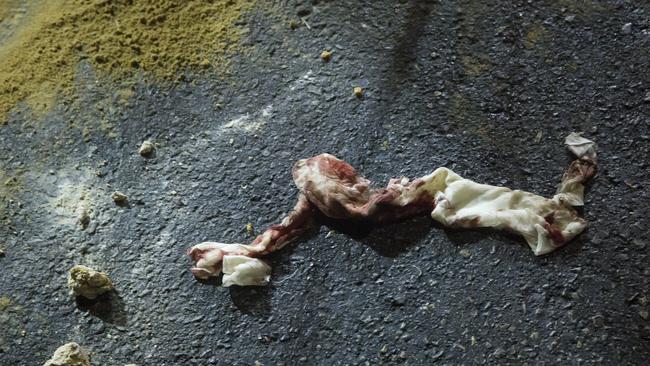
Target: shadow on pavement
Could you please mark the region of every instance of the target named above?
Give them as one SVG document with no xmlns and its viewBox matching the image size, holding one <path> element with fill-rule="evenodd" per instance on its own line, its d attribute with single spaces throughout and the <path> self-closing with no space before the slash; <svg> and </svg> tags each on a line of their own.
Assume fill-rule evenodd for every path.
<svg viewBox="0 0 650 366">
<path fill-rule="evenodd" d="M 124 326 L 127 324 L 127 315 L 125 309 L 125 303 L 117 291 L 112 291 L 98 297 L 98 299 L 90 300 L 80 296 L 75 298 L 77 306 L 80 310 L 85 311 L 94 316 L 104 321 L 115 325 Z"/>
</svg>

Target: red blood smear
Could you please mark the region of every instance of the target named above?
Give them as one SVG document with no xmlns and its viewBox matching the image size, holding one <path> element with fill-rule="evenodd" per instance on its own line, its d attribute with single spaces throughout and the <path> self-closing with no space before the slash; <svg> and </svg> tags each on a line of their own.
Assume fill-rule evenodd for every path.
<svg viewBox="0 0 650 366">
<path fill-rule="evenodd" d="M 549 232 L 549 237 L 553 240 L 555 244 L 560 245 L 565 245 L 566 241 L 561 231 L 558 227 L 554 225 L 555 220 L 554 216 L 554 212 L 552 212 L 547 215 L 544 218 L 547 223 L 543 227 Z"/>
<path fill-rule="evenodd" d="M 319 168 L 323 174 L 336 177 L 343 182 L 350 183 L 355 183 L 357 180 L 357 174 L 355 170 L 352 166 L 345 162 L 337 159 L 327 157 L 318 159 Z"/>
<path fill-rule="evenodd" d="M 550 213 L 544 217 L 545 221 L 549 224 L 552 225 L 554 222 L 554 212 L 552 212 Z"/>
<path fill-rule="evenodd" d="M 546 223 L 545 228 L 549 233 L 549 237 L 558 245 L 563 245 L 567 242 L 566 241 L 560 229 L 553 225 L 547 224 Z"/>
</svg>

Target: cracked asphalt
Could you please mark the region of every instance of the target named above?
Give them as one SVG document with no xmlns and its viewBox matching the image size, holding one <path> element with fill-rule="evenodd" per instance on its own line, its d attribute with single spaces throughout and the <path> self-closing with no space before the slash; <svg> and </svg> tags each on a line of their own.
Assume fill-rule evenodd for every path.
<svg viewBox="0 0 650 366">
<path fill-rule="evenodd" d="M 477 1 L 290 1 L 277 2 L 270 11 L 255 10 L 240 26 L 246 28 L 245 53 L 235 56 L 226 78 L 186 74 L 185 81 L 169 85 L 140 79 L 125 84 L 103 79 L 88 64 L 79 64 L 78 95 L 73 103 L 61 102 L 40 119 L 20 105 L 0 129 L 0 242 L 6 253 L 0 257 L 0 365 L 42 365 L 61 344 L 75 340 L 91 353 L 93 365 L 232 365 L 519 364 L 644 365 L 650 357 L 650 264 L 648 242 L 650 135 L 650 3 L 631 1 L 500 1 L 490 5 Z M 471 179 L 551 196 L 571 158 L 562 145 L 563 137 L 574 130 L 598 143 L 599 173 L 587 193 L 583 213 L 591 227 L 564 248 L 545 257 L 534 257 L 521 238 L 490 230 L 447 230 L 425 216 L 381 227 L 346 230 L 326 226 L 269 257 L 273 268 L 271 285 L 263 288 L 226 288 L 193 279 L 185 249 L 201 241 L 244 242 L 252 239 L 245 226 L 252 222 L 256 234 L 291 210 L 297 193 L 289 174 L 294 160 L 328 152 L 346 160 L 379 186 L 396 176 L 417 177 L 444 165 Z M 109 273 L 118 291 L 97 303 L 77 301 L 68 294 L 65 275 L 74 264 L 85 264 Z M 156 155 L 145 159 L 136 152 L 145 138 L 156 143 Z M 128 195 L 128 205 L 116 206 L 110 196 L 116 189 Z M 88 210 L 91 223 L 84 229 L 78 223 L 79 211 Z M 329 63 L 318 58 L 323 49 L 333 51 Z M 351 94 L 355 85 L 365 88 L 362 99 Z"/>
</svg>

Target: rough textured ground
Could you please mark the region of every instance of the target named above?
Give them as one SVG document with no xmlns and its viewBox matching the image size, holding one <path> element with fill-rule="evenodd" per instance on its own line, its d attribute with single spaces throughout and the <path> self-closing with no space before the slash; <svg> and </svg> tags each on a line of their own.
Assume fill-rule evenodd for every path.
<svg viewBox="0 0 650 366">
<path fill-rule="evenodd" d="M 57 104 L 47 115 L 38 118 L 20 105 L 0 131 L 0 242 L 7 252 L 0 260 L 0 365 L 34 365 L 46 361 L 58 346 L 74 340 L 90 351 L 95 365 L 253 365 L 257 360 L 265 365 L 448 364 L 571 364 L 644 365 L 650 356 L 650 265 L 648 240 L 650 135 L 650 6 L 642 1 L 506 1 L 487 6 L 478 1 L 410 2 L 281 2 L 274 11 L 252 13 L 244 25 L 250 52 L 235 59 L 232 73 L 226 80 L 197 79 L 188 74 L 185 82 L 176 85 L 116 84 L 98 78 L 89 65 L 79 64 L 80 95 L 74 104 Z M 293 205 L 296 194 L 289 172 L 294 160 L 327 151 L 348 161 L 379 184 L 396 175 L 420 176 L 444 164 L 470 179 L 551 195 L 569 159 L 561 139 L 572 130 L 598 141 L 600 172 L 588 193 L 584 213 L 592 227 L 565 248 L 547 257 L 535 258 L 522 240 L 495 231 L 446 231 L 425 217 L 360 233 L 342 233 L 327 227 L 272 256 L 273 280 L 268 288 L 224 288 L 196 281 L 188 271 L 187 247 L 204 240 L 243 241 L 250 239 L 245 227 L 250 221 L 258 231 L 278 220 Z M 75 303 L 66 289 L 66 270 L 78 262 L 109 272 L 119 292 L 100 304 Z M 145 160 L 136 153 L 140 142 L 148 137 L 159 145 L 154 157 Z M 91 222 L 85 230 L 76 223 L 81 205 L 91 210 Z M 129 195 L 129 206 L 116 206 L 109 197 L 116 189 Z M 317 57 L 324 48 L 334 51 L 328 64 Z M 363 99 L 352 97 L 353 86 L 367 88 Z M 287 25 L 292 18 L 301 26 L 293 30 Z M 632 22 L 629 34 L 621 27 Z"/>
</svg>

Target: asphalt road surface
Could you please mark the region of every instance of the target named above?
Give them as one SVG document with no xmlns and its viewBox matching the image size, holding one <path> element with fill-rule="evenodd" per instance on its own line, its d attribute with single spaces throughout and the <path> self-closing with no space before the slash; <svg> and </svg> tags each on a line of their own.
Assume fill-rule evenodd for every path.
<svg viewBox="0 0 650 366">
<path fill-rule="evenodd" d="M 480 1 L 295 1 L 281 2 L 274 13 L 256 11 L 246 17 L 245 53 L 234 58 L 227 78 L 198 77 L 188 72 L 184 81 L 173 85 L 142 80 L 128 85 L 100 81 L 89 64 L 79 64 L 79 94 L 74 104 L 60 103 L 39 119 L 18 107 L 0 131 L 0 176 L 4 184 L 0 212 L 0 241 L 6 252 L 0 259 L 0 365 L 40 365 L 62 344 L 75 341 L 91 352 L 94 365 L 323 365 L 430 364 L 645 365 L 650 358 L 649 160 L 650 156 L 650 3 L 642 1 L 514 1 L 488 3 Z M 444 165 L 470 179 L 551 196 L 571 158 L 561 142 L 573 130 L 598 143 L 599 174 L 589 188 L 583 213 L 591 227 L 560 251 L 536 258 L 522 239 L 492 230 L 446 230 L 426 216 L 380 227 L 335 228 L 326 226 L 269 257 L 273 268 L 271 285 L 263 288 L 222 288 L 217 281 L 199 282 L 191 274 L 186 248 L 201 241 L 244 242 L 252 239 L 245 226 L 252 222 L 256 234 L 291 210 L 297 195 L 290 173 L 294 160 L 328 152 L 346 160 L 381 187 L 390 177 L 418 177 Z M 66 271 L 78 262 L 106 271 L 118 290 L 98 303 L 78 302 L 67 293 Z M 145 138 L 158 144 L 154 157 L 145 159 L 136 152 Z M 128 205 L 116 206 L 110 196 L 116 189 L 128 195 Z M 79 210 L 85 207 L 92 218 L 85 229 L 78 224 Z M 333 59 L 324 63 L 318 55 L 331 49 Z M 365 88 L 361 99 L 351 94 L 355 85 Z M 287 19 L 304 19 L 292 30 Z"/>
</svg>

